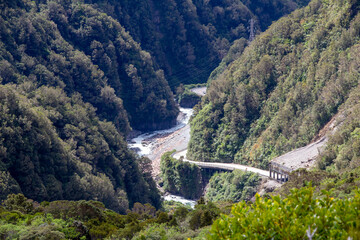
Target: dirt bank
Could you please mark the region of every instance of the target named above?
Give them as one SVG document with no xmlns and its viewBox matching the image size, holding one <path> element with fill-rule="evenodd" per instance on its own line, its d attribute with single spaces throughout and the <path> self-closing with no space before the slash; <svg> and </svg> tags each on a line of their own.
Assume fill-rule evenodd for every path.
<svg viewBox="0 0 360 240">
<path fill-rule="evenodd" d="M 311 143 L 303 147 L 296 149 L 278 157 L 272 160 L 271 162 L 279 164 L 283 166 L 292 170 L 296 170 L 300 168 L 304 168 L 309 169 L 315 166 L 317 158 L 321 152 L 325 149 L 329 136 L 335 133 L 337 129 L 342 123 L 344 120 L 344 114 L 338 113 L 320 130 L 318 134 Z"/>
<path fill-rule="evenodd" d="M 200 96 L 204 96 L 206 93 L 207 87 L 200 87 L 196 88 L 193 88 L 190 90 Z"/>
</svg>

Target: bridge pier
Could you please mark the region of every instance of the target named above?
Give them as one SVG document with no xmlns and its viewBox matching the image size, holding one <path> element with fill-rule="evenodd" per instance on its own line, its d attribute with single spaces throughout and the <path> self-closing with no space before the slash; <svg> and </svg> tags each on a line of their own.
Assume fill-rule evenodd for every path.
<svg viewBox="0 0 360 240">
<path fill-rule="evenodd" d="M 285 167 L 278 164 L 272 162 L 270 165 L 269 170 L 269 177 L 276 180 L 280 182 L 287 182 L 289 179 L 289 174 L 291 171 L 291 169 L 285 168 Z"/>
</svg>

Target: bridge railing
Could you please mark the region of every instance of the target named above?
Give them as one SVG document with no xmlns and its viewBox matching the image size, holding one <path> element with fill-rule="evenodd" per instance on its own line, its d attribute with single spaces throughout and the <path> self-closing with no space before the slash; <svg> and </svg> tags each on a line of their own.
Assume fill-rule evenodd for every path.
<svg viewBox="0 0 360 240">
<path fill-rule="evenodd" d="M 193 163 L 202 168 L 206 168 L 219 169 L 232 171 L 236 169 L 235 168 L 230 166 L 221 166 L 221 167 L 215 164 L 207 163 Z"/>
<path fill-rule="evenodd" d="M 285 173 L 289 173 L 288 174 L 292 172 L 294 170 L 290 168 L 282 165 L 278 163 L 274 162 L 272 162 L 271 161 L 270 166 L 273 170 L 279 169 L 277 170 L 281 170 Z"/>
</svg>

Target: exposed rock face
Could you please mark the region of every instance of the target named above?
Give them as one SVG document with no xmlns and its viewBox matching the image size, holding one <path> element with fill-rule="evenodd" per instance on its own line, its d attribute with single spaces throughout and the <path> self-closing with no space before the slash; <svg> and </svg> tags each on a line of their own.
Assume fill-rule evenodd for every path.
<svg viewBox="0 0 360 240">
<path fill-rule="evenodd" d="M 201 97 L 197 95 L 193 94 L 195 95 L 189 95 L 184 97 L 179 101 L 179 105 L 182 107 L 187 108 L 192 108 L 201 101 Z"/>
<path fill-rule="evenodd" d="M 170 128 L 176 125 L 177 121 L 175 117 L 174 119 L 167 119 L 163 121 L 159 122 L 150 122 L 146 121 L 141 124 L 138 125 L 137 130 L 144 131 L 144 132 L 151 131 L 161 130 Z"/>
</svg>

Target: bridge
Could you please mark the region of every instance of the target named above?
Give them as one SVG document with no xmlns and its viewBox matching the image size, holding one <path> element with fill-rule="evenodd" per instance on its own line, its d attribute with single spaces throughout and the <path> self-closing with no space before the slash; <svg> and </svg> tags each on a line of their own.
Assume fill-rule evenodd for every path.
<svg viewBox="0 0 360 240">
<path fill-rule="evenodd" d="M 322 136 L 318 140 L 311 143 L 304 147 L 296 149 L 292 151 L 273 159 L 270 163 L 269 171 L 264 170 L 257 168 L 239 164 L 231 163 L 209 162 L 203 162 L 193 161 L 186 158 L 187 149 L 177 152 L 172 155 L 174 158 L 183 160 L 184 162 L 188 162 L 196 165 L 204 169 L 213 169 L 223 171 L 233 171 L 236 169 L 257 173 L 261 176 L 276 180 L 279 182 L 285 182 L 289 181 L 290 173 L 300 168 L 311 168 L 315 164 L 317 156 L 322 152 L 328 140 L 328 136 Z"/>
<path fill-rule="evenodd" d="M 236 169 L 240 170 L 245 171 L 253 172 L 265 177 L 269 177 L 270 176 L 270 172 L 265 170 L 260 169 L 244 165 L 237 164 L 233 163 L 229 163 L 209 162 L 202 162 L 194 161 L 186 159 L 186 156 L 187 150 L 182 150 L 184 151 L 180 151 L 173 154 L 173 157 L 177 159 L 181 159 L 185 162 L 188 162 L 196 165 L 204 169 L 212 169 L 219 170 L 232 171 Z"/>
<path fill-rule="evenodd" d="M 201 168 L 206 169 L 212 169 L 226 171 L 232 171 L 236 169 L 253 172 L 265 177 L 276 180 L 280 182 L 285 182 L 289 180 L 290 173 L 298 169 L 303 168 L 307 169 L 313 167 L 315 164 L 317 156 L 323 151 L 328 140 L 328 136 L 334 133 L 343 122 L 343 114 L 340 112 L 329 121 L 319 133 L 315 139 L 309 144 L 303 147 L 299 148 L 273 159 L 270 163 L 269 171 L 264 170 L 244 165 L 232 163 L 206 162 L 199 162 L 186 159 L 187 150 L 178 151 L 171 156 L 177 159 L 182 159 L 183 161 L 195 164 Z"/>
<path fill-rule="evenodd" d="M 300 168 L 307 168 L 312 167 L 315 163 L 316 158 L 323 149 L 328 140 L 329 139 L 325 136 L 312 143 L 304 147 L 296 149 L 278 157 L 274 159 L 270 162 L 269 171 L 264 170 L 249 166 L 232 163 L 206 162 L 202 162 L 194 161 L 186 159 L 187 150 L 180 151 L 173 154 L 173 157 L 177 159 L 181 159 L 185 162 L 188 162 L 196 165 L 203 169 L 213 169 L 223 171 L 232 171 L 236 169 L 246 171 L 257 173 L 261 176 L 276 180 L 280 182 L 285 182 L 289 180 L 289 176 L 291 172 L 296 170 Z"/>
<path fill-rule="evenodd" d="M 317 157 L 324 149 L 328 140 L 328 136 L 322 136 L 318 140 L 311 143 L 303 147 L 296 149 L 278 157 L 274 159 L 270 162 L 269 173 L 270 178 L 275 179 L 279 181 L 285 182 L 289 180 L 289 176 L 291 172 L 301 168 L 310 168 L 314 166 Z"/>
<path fill-rule="evenodd" d="M 258 174 L 261 176 L 269 178 L 275 180 L 279 182 L 285 182 L 289 180 L 289 176 L 291 172 L 295 170 L 290 167 L 285 166 L 282 164 L 275 162 L 284 158 L 284 155 L 274 159 L 270 164 L 269 171 L 245 165 L 238 164 L 232 163 L 208 162 L 204 162 L 194 161 L 186 159 L 187 149 L 182 151 L 176 152 L 171 156 L 176 159 L 180 160 L 194 164 L 203 169 L 210 169 L 222 171 L 230 171 L 239 170 L 253 172 Z M 286 154 L 285 157 L 286 159 Z"/>
</svg>

